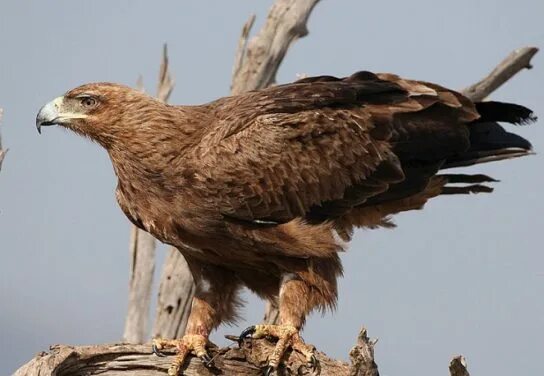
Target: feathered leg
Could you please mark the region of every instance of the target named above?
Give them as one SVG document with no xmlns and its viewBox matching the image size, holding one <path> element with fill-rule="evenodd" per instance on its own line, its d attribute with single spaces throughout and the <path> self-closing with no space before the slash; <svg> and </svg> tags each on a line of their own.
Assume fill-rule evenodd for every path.
<svg viewBox="0 0 544 376">
<path fill-rule="evenodd" d="M 303 355 L 314 372 L 320 369 L 314 353 L 315 347 L 304 342 L 299 333 L 303 326 L 307 315 L 316 308 L 333 307 L 337 298 L 336 279 L 341 272 L 340 262 L 336 256 L 331 258 L 311 259 L 305 261 L 307 269 L 293 273 L 285 273 L 280 284 L 279 297 L 279 325 L 254 325 L 243 331 L 239 338 L 240 344 L 245 337 L 251 336 L 253 338 L 274 337 L 278 339 L 275 348 L 268 358 L 268 364 L 264 375 L 268 375 L 278 368 L 283 359 L 285 353 L 289 347 Z"/>
<path fill-rule="evenodd" d="M 210 344 L 208 338 L 211 331 L 221 323 L 234 320 L 236 315 L 235 311 L 239 303 L 237 299 L 237 293 L 240 285 L 231 272 L 215 267 L 188 260 L 192 272 L 195 279 L 196 291 L 192 303 L 191 311 L 184 336 L 180 339 L 171 340 L 167 339 L 153 339 L 153 350 L 156 355 L 162 356 L 161 350 L 168 348 L 177 348 L 177 354 L 167 373 L 171 376 L 179 375 L 188 354 L 192 353 L 199 357 L 206 366 L 211 366 L 212 360 L 206 349 Z"/>
</svg>

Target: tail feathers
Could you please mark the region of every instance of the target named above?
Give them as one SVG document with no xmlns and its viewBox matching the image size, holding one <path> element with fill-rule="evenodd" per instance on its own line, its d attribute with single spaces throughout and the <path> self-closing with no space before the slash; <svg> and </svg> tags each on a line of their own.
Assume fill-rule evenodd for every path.
<svg viewBox="0 0 544 376">
<path fill-rule="evenodd" d="M 493 101 L 488 101 L 486 102 L 481 102 L 475 103 L 475 105 L 480 117 L 476 122 L 505 122 L 518 125 L 530 124 L 538 119 L 530 109 L 520 105 Z"/>
<path fill-rule="evenodd" d="M 449 168 L 465 166 L 519 157 L 532 154 L 532 146 L 529 141 L 518 135 L 508 132 L 496 122 L 484 122 L 486 123 L 475 122 L 470 125 L 470 148 L 464 152 L 453 156 L 445 162 L 442 168 Z"/>
<path fill-rule="evenodd" d="M 529 141 L 518 135 L 508 132 L 500 125 L 496 122 L 503 122 L 520 125 L 535 122 L 537 118 L 530 109 L 520 105 L 493 101 L 475 103 L 476 108 L 480 116 L 480 118 L 469 124 L 470 140 L 470 148 L 464 152 L 453 156 L 445 162 L 442 168 L 449 168 L 465 166 L 519 157 L 531 154 L 532 146 Z"/>
<path fill-rule="evenodd" d="M 493 178 L 483 174 L 441 174 L 440 177 L 446 179 L 447 183 L 481 183 L 496 182 L 500 181 Z"/>
</svg>

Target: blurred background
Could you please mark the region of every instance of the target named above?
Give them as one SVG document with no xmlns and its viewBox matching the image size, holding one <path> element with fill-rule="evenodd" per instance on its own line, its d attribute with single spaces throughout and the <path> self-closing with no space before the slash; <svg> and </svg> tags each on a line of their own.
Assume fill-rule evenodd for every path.
<svg viewBox="0 0 544 376">
<path fill-rule="evenodd" d="M 8 374 L 53 343 L 88 344 L 120 341 L 126 311 L 129 268 L 129 224 L 114 200 L 115 178 L 106 153 L 94 144 L 58 128 L 37 135 L 34 116 L 43 104 L 79 84 L 92 81 L 115 81 L 133 86 L 141 73 L 148 91 L 154 94 L 162 44 L 167 41 L 176 87 L 169 102 L 179 104 L 200 104 L 228 94 L 234 54 L 242 25 L 251 13 L 258 14 L 254 30 L 259 30 L 273 1 L 121 1 L 95 2 L 16 0 L 0 2 L 0 107 L 5 110 L 1 130 L 4 146 L 10 149 L 0 173 L 0 374 Z M 481 166 L 476 170 L 501 180 L 493 194 L 464 197 L 444 197 L 433 201 L 422 211 L 398 215 L 396 230 L 358 231 L 348 253 L 344 254 L 345 276 L 340 282 L 340 297 L 337 313 L 311 316 L 303 337 L 331 356 L 345 359 L 361 326 L 367 326 L 370 336 L 379 338 L 375 355 L 382 375 L 420 374 L 429 375 L 447 374 L 448 361 L 456 354 L 464 354 L 473 375 L 544 374 L 542 358 L 544 326 L 544 261 L 542 224 L 544 153 L 526 158 Z M 309 19 L 310 34 L 291 47 L 279 71 L 278 82 L 293 81 L 297 73 L 347 75 L 357 70 L 385 71 L 461 89 L 481 79 L 513 49 L 527 45 L 544 46 L 544 2 L 532 0 L 384 1 L 321 1 Z M 532 71 L 525 70 L 492 95 L 493 99 L 524 104 L 544 117 L 544 58 L 537 54 Z M 236 334 L 244 327 L 261 319 L 265 304 L 246 292 L 245 320 L 237 327 L 223 327 L 211 337 L 223 345 L 223 333 Z M 536 152 L 544 151 L 544 123 L 515 129 L 533 142 Z"/>
</svg>

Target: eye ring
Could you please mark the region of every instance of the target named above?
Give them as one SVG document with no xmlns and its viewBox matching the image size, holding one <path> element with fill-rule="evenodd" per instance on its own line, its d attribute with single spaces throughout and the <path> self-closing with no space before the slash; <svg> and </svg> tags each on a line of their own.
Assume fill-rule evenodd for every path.
<svg viewBox="0 0 544 376">
<path fill-rule="evenodd" d="M 90 96 L 84 96 L 80 98 L 80 102 L 83 107 L 87 108 L 91 108 L 96 106 L 97 104 L 97 100 L 94 98 Z"/>
</svg>

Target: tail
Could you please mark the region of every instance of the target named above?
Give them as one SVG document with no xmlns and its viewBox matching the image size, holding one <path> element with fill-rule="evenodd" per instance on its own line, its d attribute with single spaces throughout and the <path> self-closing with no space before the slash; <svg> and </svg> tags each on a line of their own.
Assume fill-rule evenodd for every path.
<svg viewBox="0 0 544 376">
<path fill-rule="evenodd" d="M 464 152 L 453 156 L 448 159 L 441 168 L 442 169 L 465 166 L 519 157 L 532 154 L 532 146 L 529 141 L 518 135 L 508 132 L 500 125 L 496 122 L 503 122 L 520 125 L 531 123 L 537 120 L 533 113 L 530 109 L 519 105 L 507 103 L 495 102 L 476 102 L 476 108 L 481 117 L 477 120 L 469 124 L 470 138 L 470 148 Z"/>
</svg>

